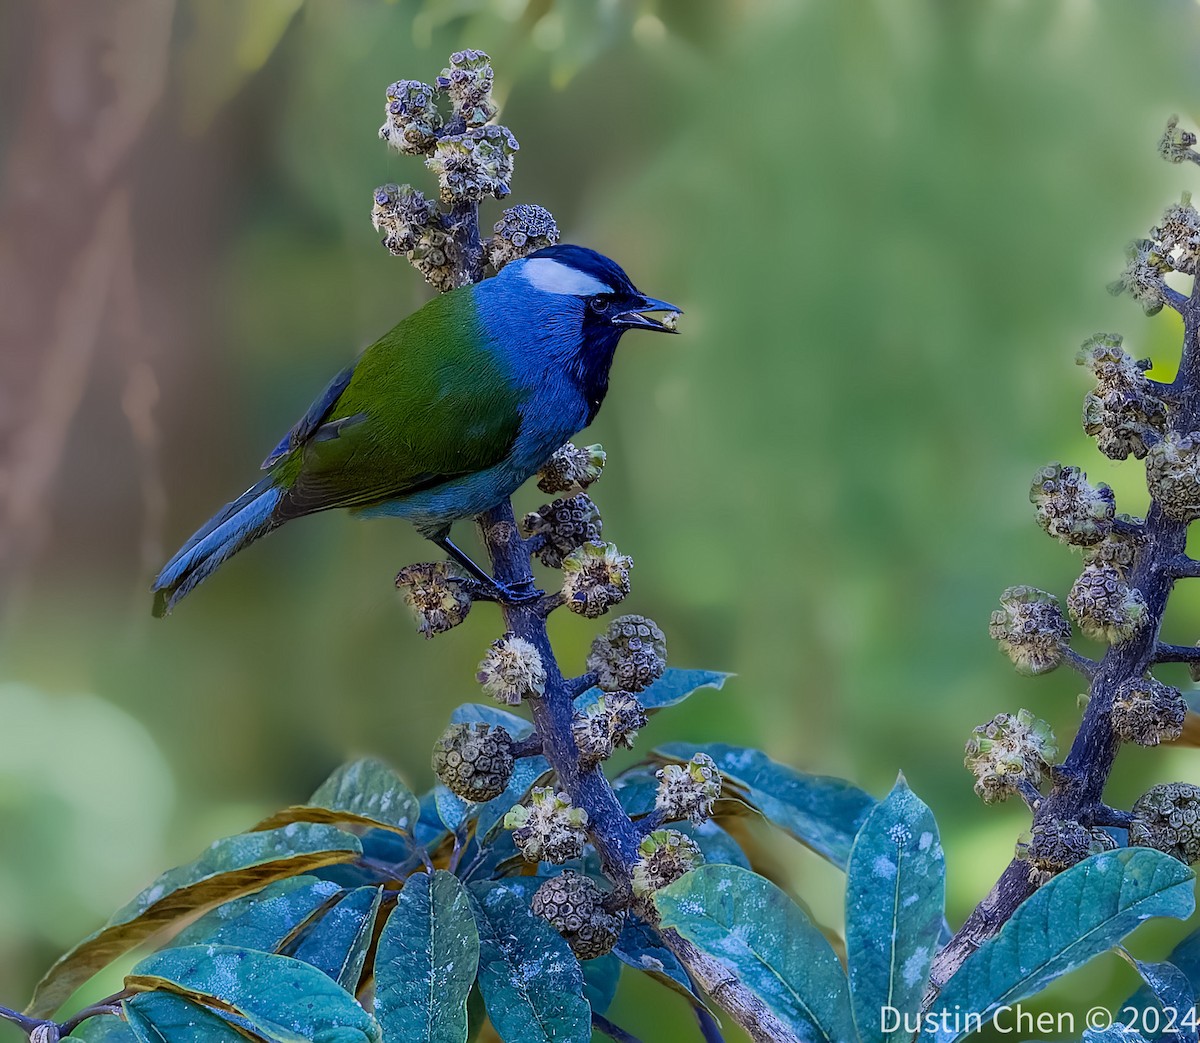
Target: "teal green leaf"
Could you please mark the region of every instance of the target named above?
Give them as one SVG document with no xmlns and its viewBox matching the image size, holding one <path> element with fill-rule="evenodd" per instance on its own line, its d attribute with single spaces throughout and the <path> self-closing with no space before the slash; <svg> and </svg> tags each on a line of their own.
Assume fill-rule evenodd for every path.
<svg viewBox="0 0 1200 1043">
<path fill-rule="evenodd" d="M 584 980 L 584 994 L 592 1010 L 602 1014 L 607 1011 L 614 999 L 619 983 L 621 968 L 621 962 L 614 954 L 610 953 L 600 957 L 580 962 Z"/>
<path fill-rule="evenodd" d="M 701 688 L 721 689 L 732 674 L 701 670 L 687 670 L 668 668 L 660 678 L 649 686 L 636 694 L 637 700 L 648 713 L 652 714 L 660 710 L 679 704 Z M 596 686 L 576 697 L 575 708 L 581 710 L 597 702 L 604 693 Z"/>
<path fill-rule="evenodd" d="M 451 722 L 456 723 L 484 723 L 494 726 L 503 726 L 515 740 L 520 740 L 526 738 L 533 733 L 533 726 L 531 722 L 507 711 L 489 705 L 469 703 L 458 706 L 451 714 Z"/>
<path fill-rule="evenodd" d="M 242 894 L 257 891 L 273 881 L 299 875 L 320 867 L 353 860 L 362 853 L 356 837 L 324 824 L 294 823 L 282 828 L 228 837 L 214 842 L 197 860 L 162 874 L 152 885 L 115 913 L 104 927 L 83 940 L 53 965 L 36 988 L 27 1012 L 33 1017 L 45 1017 L 54 1012 L 78 987 L 102 967 L 179 918 Z"/>
<path fill-rule="evenodd" d="M 1001 1004 L 1012 1004 L 1041 990 L 1052 980 L 1080 966 L 1118 943 L 1143 920 L 1160 915 L 1186 919 L 1194 910 L 1193 872 L 1171 856 L 1146 848 L 1130 848 L 1094 855 L 1052 878 L 1022 904 L 1000 930 L 969 957 L 942 990 L 933 1011 L 971 1010 L 986 1016 Z M 919 1038 L 932 1043 L 951 1043 L 963 1034 L 953 1029 L 954 1018 L 947 1026 L 932 1027 Z"/>
<path fill-rule="evenodd" d="M 499 796 L 479 806 L 475 835 L 484 844 L 495 836 L 501 827 L 505 816 L 515 805 L 524 801 L 532 788 L 551 771 L 549 763 L 544 757 L 534 756 L 517 761 L 505 791 Z"/>
<path fill-rule="evenodd" d="M 163 950 L 140 962 L 126 979 L 126 987 L 139 991 L 166 989 L 202 1003 L 215 1002 L 244 1018 L 248 1026 L 258 1034 L 277 1041 L 308 1040 L 321 1043 L 335 1039 L 340 1043 L 381 1043 L 380 1027 L 355 999 L 323 972 L 297 959 L 230 946 L 203 945 Z"/>
<path fill-rule="evenodd" d="M 679 823 L 672 827 L 693 838 L 701 850 L 706 864 L 722 864 L 735 865 L 746 869 L 750 868 L 749 860 L 740 846 L 731 835 L 714 822 L 707 821 L 694 826 L 688 823 Z"/>
<path fill-rule="evenodd" d="M 184 929 L 172 939 L 171 947 L 183 947 L 196 944 L 227 944 L 269 952 L 279 951 L 290 938 L 317 912 L 337 899 L 343 891 L 337 884 L 309 876 L 299 876 L 276 882 L 261 890 L 218 906 Z"/>
<path fill-rule="evenodd" d="M 120 1016 L 113 1014 L 101 1014 L 87 1019 L 77 1026 L 73 1030 L 65 1039 L 86 1041 L 86 1043 L 140 1043 L 139 1039 L 127 1022 Z"/>
<path fill-rule="evenodd" d="M 350 993 L 356 993 L 369 947 L 373 939 L 375 923 L 384 890 L 379 886 L 363 886 L 349 892 L 304 932 L 290 955 L 323 971 Z"/>
<path fill-rule="evenodd" d="M 838 959 L 821 932 L 786 894 L 768 880 L 746 869 L 721 865 L 695 869 L 654 894 L 663 929 L 672 929 L 724 964 L 800 1039 L 837 1043 L 856 1039 L 846 978 Z"/>
<path fill-rule="evenodd" d="M 713 758 L 725 779 L 728 795 L 739 797 L 762 813 L 764 817 L 841 868 L 845 867 L 855 837 L 876 802 L 870 795 L 848 782 L 836 778 L 804 774 L 772 760 L 759 750 L 714 743 L 703 745 L 670 743 L 656 751 L 673 760 L 686 761 L 696 752 L 704 752 Z"/>
<path fill-rule="evenodd" d="M 887 798 L 871 811 L 852 848 L 847 870 L 846 913 L 846 940 L 852 1008 L 861 1043 L 897 1043 L 911 1034 L 882 1031 L 881 1012 L 887 1007 L 912 1016 L 919 1010 L 943 923 L 945 887 L 945 862 L 936 822 L 930 809 L 907 787 L 902 776 Z"/>
<path fill-rule="evenodd" d="M 477 973 L 480 945 L 474 917 L 466 890 L 454 875 L 438 869 L 432 876 L 419 873 L 409 877 L 381 934 L 375 962 L 377 1012 L 387 1043 L 464 1043 L 468 1033 L 467 1000 Z"/>
<path fill-rule="evenodd" d="M 613 783 L 614 791 L 626 813 L 635 818 L 648 814 L 654 807 L 658 785 L 658 781 L 653 770 L 639 767 L 628 771 L 619 776 Z"/>
<path fill-rule="evenodd" d="M 434 790 L 434 799 L 440 820 L 451 833 L 456 833 L 465 821 L 477 814 L 477 806 L 462 799 L 447 788 L 444 784 L 438 783 Z"/>
<path fill-rule="evenodd" d="M 124 1001 L 123 1006 L 130 1026 L 140 1043 L 245 1043 L 246 1037 L 214 1011 L 189 999 L 163 990 L 138 994 Z"/>
<path fill-rule="evenodd" d="M 1183 1013 L 1196 1010 L 1196 988 L 1188 974 L 1171 960 L 1155 963 L 1139 961 L 1122 948 L 1121 954 L 1138 972 L 1145 984 L 1117 1010 L 1117 1020 L 1127 1024 L 1135 1024 L 1156 1039 L 1165 1037 L 1185 1043 L 1197 1043 L 1198 1036 L 1195 1016 L 1185 1017 Z"/>
<path fill-rule="evenodd" d="M 293 822 L 341 823 L 370 826 L 410 834 L 418 820 L 420 813 L 419 801 L 390 766 L 374 758 L 363 758 L 339 767 L 314 793 L 307 804 L 290 807 L 271 816 L 258 825 L 257 829 L 272 829 Z"/>
<path fill-rule="evenodd" d="M 544 920 L 533 915 L 524 901 L 501 884 L 483 882 L 470 886 L 471 898 L 480 940 L 479 984 L 490 1020 L 505 1043 L 588 1043 L 592 1036 L 590 1009 L 583 993 L 583 977 L 580 965 L 561 935 Z"/>
</svg>

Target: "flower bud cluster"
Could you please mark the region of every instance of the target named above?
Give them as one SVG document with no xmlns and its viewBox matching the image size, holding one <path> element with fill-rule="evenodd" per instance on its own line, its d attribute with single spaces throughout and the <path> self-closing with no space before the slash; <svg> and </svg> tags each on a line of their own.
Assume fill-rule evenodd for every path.
<svg viewBox="0 0 1200 1043">
<path fill-rule="evenodd" d="M 526 699 L 544 695 L 547 675 L 541 655 L 533 644 L 522 638 L 508 634 L 493 643 L 479 666 L 476 678 L 487 694 L 502 704 L 515 705 Z"/>
<path fill-rule="evenodd" d="M 1041 786 L 1057 752 L 1056 741 L 1048 723 L 1034 717 L 1030 711 L 1023 709 L 1016 715 L 1001 713 L 986 724 L 974 729 L 974 736 L 966 743 L 964 764 L 976 776 L 975 791 L 987 804 L 1002 801 L 1018 790 L 1018 783 L 1026 782 L 1036 788 Z"/>
<path fill-rule="evenodd" d="M 439 291 L 455 288 L 462 278 L 458 271 L 459 247 L 443 215 L 437 210 L 437 206 L 420 192 L 407 185 L 389 184 L 376 188 L 372 216 L 374 227 L 384 233 L 383 244 L 394 255 L 405 256 L 430 284 Z"/>
<path fill-rule="evenodd" d="M 1172 115 L 1167 122 L 1166 129 L 1158 145 L 1158 151 L 1163 158 L 1173 163 L 1180 163 L 1187 159 L 1200 164 L 1200 154 L 1192 148 L 1197 142 L 1197 137 L 1194 133 L 1184 130 L 1180 130 L 1178 126 L 1179 119 L 1178 115 Z"/>
<path fill-rule="evenodd" d="M 1099 827 L 1086 827 L 1076 821 L 1054 818 L 1033 826 L 1027 839 L 1017 845 L 1017 857 L 1031 864 L 1030 880 L 1039 885 L 1054 875 L 1067 869 L 1093 854 L 1115 849 L 1118 845 L 1112 836 Z"/>
<path fill-rule="evenodd" d="M 513 158 L 520 145 L 507 128 L 498 125 L 469 128 L 464 133 L 439 137 L 432 155 L 426 160 L 426 165 L 439 179 L 441 201 L 448 204 L 464 201 L 478 201 L 487 196 L 502 198 L 509 194 L 514 163 Z"/>
<path fill-rule="evenodd" d="M 583 492 L 601 476 L 607 456 L 600 444 L 578 447 L 569 442 L 557 450 L 539 472 L 538 488 L 546 494 Z"/>
<path fill-rule="evenodd" d="M 498 271 L 510 262 L 557 243 L 561 236 L 552 215 L 541 206 L 530 204 L 520 204 L 503 211 L 501 219 L 494 225 L 493 236 L 484 244 L 488 262 Z M 550 492 L 561 490 L 544 490 Z"/>
<path fill-rule="evenodd" d="M 1159 255 L 1173 270 L 1187 274 L 1195 274 L 1197 258 L 1200 254 L 1200 213 L 1192 206 L 1190 193 L 1184 192 L 1180 202 L 1167 207 L 1159 224 L 1152 228 L 1150 234 L 1157 246 Z"/>
<path fill-rule="evenodd" d="M 564 558 L 585 544 L 601 542 L 603 525 L 600 513 L 594 502 L 584 493 L 568 498 L 560 498 L 524 516 L 520 526 L 525 537 L 537 536 L 542 540 L 535 553 L 543 565 L 553 568 L 561 568 Z"/>
<path fill-rule="evenodd" d="M 1146 457 L 1146 477 L 1149 490 L 1166 516 L 1176 521 L 1189 522 L 1200 518 L 1200 437 L 1188 434 L 1182 435 L 1171 431 L 1151 449 Z"/>
<path fill-rule="evenodd" d="M 386 91 L 385 121 L 378 134 L 391 147 L 403 153 L 415 155 L 430 153 L 435 146 L 443 121 L 437 107 L 437 90 L 433 87 L 416 80 L 401 80 L 390 85 Z"/>
<path fill-rule="evenodd" d="M 571 611 L 589 618 L 597 618 L 628 595 L 630 589 L 629 572 L 634 564 L 632 558 L 619 552 L 613 543 L 586 543 L 564 558 L 561 566 L 564 576 L 562 593 Z"/>
<path fill-rule="evenodd" d="M 566 870 L 559 875 L 550 878 L 537 889 L 531 901 L 531 909 L 534 914 L 548 921 L 564 938 L 579 960 L 593 959 L 609 953 L 616 943 L 624 917 L 605 908 L 606 894 L 592 879 L 570 870 Z"/>
<path fill-rule="evenodd" d="M 451 724 L 437 741 L 433 750 L 432 764 L 435 774 L 455 795 L 469 802 L 481 802 L 493 799 L 503 793 L 511 777 L 515 761 L 512 738 L 504 727 L 472 722 Z"/>
<path fill-rule="evenodd" d="M 1115 508 L 1115 497 L 1110 487 L 1104 484 L 1093 487 L 1079 468 L 1053 463 L 1039 470 L 1031 483 L 1030 500 L 1036 507 L 1038 524 L 1050 535 L 1069 545 L 1087 546 L 1099 543 L 1111 531 Z"/>
<path fill-rule="evenodd" d="M 566 792 L 557 792 L 551 787 L 535 787 L 530 794 L 528 804 L 518 804 L 509 811 L 504 820 L 504 827 L 513 831 L 513 840 L 525 859 L 532 862 L 545 861 L 561 863 L 581 856 L 586 839 L 587 813 L 584 809 L 575 807 Z"/>
<path fill-rule="evenodd" d="M 1122 578 L 1126 579 L 1132 570 L 1138 553 L 1146 541 L 1142 528 L 1145 520 L 1122 514 L 1116 516 L 1115 521 L 1123 524 L 1124 528 L 1119 531 L 1114 527 L 1102 541 L 1084 549 L 1084 557 L 1087 564 L 1109 566 L 1115 569 Z"/>
<path fill-rule="evenodd" d="M 417 617 L 419 631 L 428 638 L 449 630 L 461 623 L 470 611 L 472 601 L 465 587 L 466 576 L 457 567 L 448 562 L 416 563 L 405 567 L 396 574 L 395 582 L 397 589 L 402 590 L 405 601 Z"/>
<path fill-rule="evenodd" d="M 647 713 L 632 693 L 618 691 L 601 696 L 598 700 L 573 716 L 572 729 L 575 742 L 584 766 L 589 767 L 608 758 L 617 747 L 632 749 L 639 730 L 647 724 Z"/>
<path fill-rule="evenodd" d="M 1125 680 L 1116 690 L 1111 713 L 1111 721 L 1114 732 L 1121 740 L 1143 746 L 1155 746 L 1164 741 L 1173 741 L 1181 735 L 1188 706 L 1181 692 L 1150 677 Z"/>
<path fill-rule="evenodd" d="M 639 615 L 632 614 L 619 617 L 611 622 L 604 633 L 596 636 L 587 659 L 587 669 L 596 675 L 598 687 L 607 692 L 637 692 L 643 690 L 662 676 L 666 668 L 667 652 L 665 635 L 652 619 Z"/>
<path fill-rule="evenodd" d="M 720 797 L 722 786 L 721 776 L 713 759 L 705 753 L 698 752 L 684 765 L 667 764 L 655 774 L 659 780 L 655 806 L 662 815 L 662 821 L 677 821 L 685 818 L 697 825 L 711 817 L 715 801 Z"/>
<path fill-rule="evenodd" d="M 1154 315 L 1162 309 L 1165 300 L 1163 275 L 1172 269 L 1170 263 L 1163 257 L 1159 245 L 1150 239 L 1139 239 L 1130 243 L 1126 251 L 1127 263 L 1117 280 L 1111 283 L 1108 288 L 1114 295 L 1126 292 L 1141 304 L 1147 315 Z"/>
<path fill-rule="evenodd" d="M 1147 606 L 1139 590 L 1127 584 L 1118 570 L 1114 566 L 1087 564 L 1074 584 L 1067 598 L 1067 609 L 1087 637 L 1110 644 L 1119 644 L 1132 638 L 1147 621 Z"/>
<path fill-rule="evenodd" d="M 1157 785 L 1137 800 L 1132 808 L 1133 820 L 1129 832 L 1130 844 L 1148 847 L 1170 854 L 1189 865 L 1200 862 L 1200 786 L 1179 782 Z"/>
<path fill-rule="evenodd" d="M 1059 607 L 1057 597 L 1031 586 L 1021 585 L 1008 588 L 1001 594 L 1001 608 L 992 614 L 988 632 L 1021 674 L 1036 675 L 1051 671 L 1061 663 L 1071 635 L 1070 628 Z"/>
<path fill-rule="evenodd" d="M 469 128 L 482 126 L 496 115 L 498 108 L 491 96 L 494 74 L 488 53 L 475 49 L 465 49 L 451 54 L 449 67 L 443 70 L 436 80 L 438 89 L 446 92 L 450 98 L 455 112 Z"/>
<path fill-rule="evenodd" d="M 648 906 L 654 892 L 666 886 L 687 872 L 703 864 L 704 859 L 699 847 L 691 838 L 676 830 L 668 829 L 658 829 L 647 835 L 638 846 L 639 858 L 634 867 L 632 875 L 632 887 L 634 895 Z"/>
<path fill-rule="evenodd" d="M 1096 438 L 1099 450 L 1111 459 L 1143 458 L 1150 447 L 1161 437 L 1167 426 L 1167 407 L 1154 392 L 1152 384 L 1143 374 L 1152 366 L 1149 360 L 1136 360 L 1122 348 L 1122 337 L 1114 334 L 1097 334 L 1085 342 L 1076 357 L 1077 363 L 1090 368 L 1096 380 L 1096 388 L 1085 397 L 1082 423 L 1086 433 Z"/>
</svg>

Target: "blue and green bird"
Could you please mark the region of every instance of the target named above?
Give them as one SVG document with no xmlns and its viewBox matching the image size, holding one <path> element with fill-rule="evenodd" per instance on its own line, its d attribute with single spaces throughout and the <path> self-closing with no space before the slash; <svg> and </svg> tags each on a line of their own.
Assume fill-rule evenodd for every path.
<svg viewBox="0 0 1200 1043">
<path fill-rule="evenodd" d="M 195 533 L 161 570 L 153 585 L 156 615 L 163 615 L 237 551 L 291 519 L 333 508 L 346 508 L 359 515 L 403 517 L 479 579 L 495 588 L 495 581 L 448 539 L 452 522 L 483 513 L 511 496 L 557 449 L 593 420 L 605 397 L 616 346 L 626 329 L 674 332 L 674 324 L 653 318 L 651 312 L 679 313 L 675 306 L 640 293 L 617 263 L 590 249 L 558 244 L 506 265 L 495 277 L 438 296 L 390 330 L 336 376 L 261 465 L 267 475 L 224 508 Z M 533 591 L 494 590 L 503 600 L 519 600 Z"/>
</svg>

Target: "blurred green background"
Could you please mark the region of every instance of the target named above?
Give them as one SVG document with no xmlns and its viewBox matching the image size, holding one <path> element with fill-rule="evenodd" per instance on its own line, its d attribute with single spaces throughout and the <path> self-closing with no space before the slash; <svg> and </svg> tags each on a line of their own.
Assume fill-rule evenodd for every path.
<svg viewBox="0 0 1200 1043">
<path fill-rule="evenodd" d="M 389 81 L 433 77 L 459 45 L 491 52 L 505 121 L 521 141 L 512 201 L 547 205 L 567 238 L 614 255 L 642 288 L 685 307 L 682 338 L 626 339 L 605 407 L 588 436 L 610 452 L 597 496 L 609 537 L 637 561 L 628 609 L 653 616 L 668 633 L 673 664 L 736 671 L 736 681 L 652 722 L 642 748 L 673 738 L 749 743 L 807 771 L 844 775 L 880 795 L 900 771 L 938 814 L 949 859 L 950 919 L 957 924 L 994 881 L 1028 819 L 1019 807 L 983 808 L 960 764 L 964 735 L 997 712 L 1030 706 L 1068 741 L 1078 718 L 1074 675 L 1019 680 L 986 636 L 987 617 L 1004 585 L 1029 582 L 1065 595 L 1080 561 L 1037 531 L 1026 494 L 1034 469 L 1058 458 L 1114 485 L 1122 511 L 1144 508 L 1142 466 L 1102 459 L 1079 429 L 1085 374 L 1071 363 L 1076 346 L 1093 331 L 1117 330 L 1169 380 L 1178 355 L 1178 323 L 1104 291 L 1123 264 L 1122 247 L 1200 177 L 1160 161 L 1153 150 L 1168 113 L 1200 114 L 1200 8 L 1189 2 L 846 0 L 433 0 L 50 1 L 0 6 L 0 769 L 0 1001 L 18 1007 L 50 960 L 165 867 L 307 793 L 348 754 L 384 755 L 418 788 L 430 784 L 428 752 L 454 704 L 475 698 L 473 669 L 499 624 L 487 606 L 436 643 L 421 640 L 391 585 L 396 568 L 430 553 L 406 525 L 329 515 L 288 527 L 227 566 L 164 623 L 150 620 L 149 576 L 196 525 L 254 479 L 258 461 L 335 369 L 428 296 L 415 271 L 380 247 L 368 219 L 372 188 L 385 181 L 430 182 L 419 161 L 389 153 L 375 137 Z M 772 868 L 825 926 L 840 930 L 840 877 L 804 851 L 779 841 Z M 627 987 L 612 1016 L 646 1040 L 695 1039 L 695 1028 L 674 996 Z M 1126 805 L 1152 781 L 1197 777 L 1194 751 L 1123 753 L 1110 798 Z M 1131 972 L 1109 957 L 1033 1004 L 1077 1011 L 1133 988 Z M 1172 599 L 1167 638 L 1192 643 L 1200 625 L 1198 590 L 1188 584 Z M 596 626 L 568 617 L 553 627 L 565 667 L 579 667 Z M 1159 958 L 1184 928 L 1173 924 L 1133 948 Z"/>
</svg>

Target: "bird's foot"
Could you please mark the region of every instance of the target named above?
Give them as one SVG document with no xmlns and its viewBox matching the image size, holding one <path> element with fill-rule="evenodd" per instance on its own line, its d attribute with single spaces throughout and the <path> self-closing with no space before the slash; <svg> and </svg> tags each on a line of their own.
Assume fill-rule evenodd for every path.
<svg viewBox="0 0 1200 1043">
<path fill-rule="evenodd" d="M 531 580 L 526 580 L 518 584 L 505 584 L 493 579 L 493 583 L 496 593 L 496 599 L 499 603 L 512 606 L 517 606 L 529 603 L 540 599 L 545 593 L 537 588 Z"/>
</svg>

